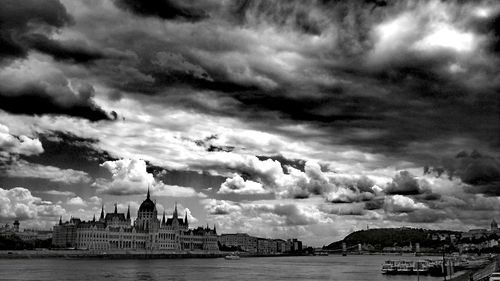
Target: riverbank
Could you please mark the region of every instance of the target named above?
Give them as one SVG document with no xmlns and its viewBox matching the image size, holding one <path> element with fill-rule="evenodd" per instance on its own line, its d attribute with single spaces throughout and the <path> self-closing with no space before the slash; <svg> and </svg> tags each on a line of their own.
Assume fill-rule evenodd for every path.
<svg viewBox="0 0 500 281">
<path fill-rule="evenodd" d="M 465 270 L 456 273 L 448 280 L 453 281 L 478 281 L 487 280 L 491 273 L 496 272 L 500 269 L 500 256 L 496 256 L 488 263 L 484 266 L 481 266 L 480 268 Z"/>
<path fill-rule="evenodd" d="M 185 252 L 167 252 L 135 251 L 97 252 L 82 250 L 14 250 L 12 251 L 0 251 L 0 259 L 34 259 L 53 258 L 76 259 L 171 259 L 194 258 L 218 258 L 223 257 L 228 254 L 221 252 L 203 252 L 201 251 L 197 252 L 193 251 Z"/>
<path fill-rule="evenodd" d="M 84 258 L 109 259 L 170 259 L 193 258 L 218 258 L 226 256 L 233 252 L 227 252 L 215 251 L 211 252 L 195 251 L 183 251 L 179 252 L 169 251 L 115 251 L 99 252 L 84 250 L 66 250 L 58 249 L 54 250 L 44 249 L 38 250 L 0 250 L 0 259 L 24 259 L 47 258 L 86 259 Z M 241 252 L 237 254 L 242 258 L 292 256 L 308 256 L 304 253 L 268 254 L 253 254 L 251 253 Z"/>
</svg>

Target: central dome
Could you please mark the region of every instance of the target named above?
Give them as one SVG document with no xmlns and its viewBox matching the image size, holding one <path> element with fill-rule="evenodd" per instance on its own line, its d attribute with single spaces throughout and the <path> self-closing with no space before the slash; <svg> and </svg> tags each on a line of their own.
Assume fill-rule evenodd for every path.
<svg viewBox="0 0 500 281">
<path fill-rule="evenodd" d="M 156 209 L 155 206 L 154 202 L 147 198 L 147 199 L 143 201 L 139 208 L 139 212 L 152 212 Z"/>
<path fill-rule="evenodd" d="M 156 211 L 156 207 L 154 202 L 150 199 L 150 194 L 149 189 L 148 187 L 147 197 L 141 204 L 138 211 L 139 213 L 146 212 L 152 212 Z"/>
</svg>

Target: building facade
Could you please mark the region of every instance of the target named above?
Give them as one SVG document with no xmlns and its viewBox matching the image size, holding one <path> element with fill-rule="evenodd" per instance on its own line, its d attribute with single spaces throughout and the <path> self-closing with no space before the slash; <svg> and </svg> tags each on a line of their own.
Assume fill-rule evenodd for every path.
<svg viewBox="0 0 500 281">
<path fill-rule="evenodd" d="M 278 239 L 271 239 L 255 237 L 249 235 L 245 233 L 236 233 L 232 234 L 221 234 L 219 238 L 219 242 L 222 246 L 239 248 L 238 249 L 251 254 L 266 255 L 275 255 L 291 253 L 298 252 L 302 251 L 302 242 L 296 239 L 290 239 L 286 240 Z"/>
<path fill-rule="evenodd" d="M 87 221 L 83 222 L 73 218 L 68 222 L 64 223 L 60 220 L 59 225 L 54 226 L 54 235 L 53 242 L 54 246 L 100 251 L 111 251 L 115 250 L 128 251 L 140 250 L 145 251 L 170 251 L 218 251 L 217 236 L 216 229 L 199 227 L 195 229 L 189 229 L 188 217 L 186 212 L 184 219 L 178 217 L 177 204 L 171 217 L 166 220 L 164 212 L 161 221 L 158 217 L 156 205 L 150 198 L 150 194 L 148 189 L 147 197 L 140 206 L 135 220 L 132 224 L 129 207 L 126 214 L 118 212 L 116 204 L 114 212 L 105 214 L 103 207 L 99 220 Z"/>
<path fill-rule="evenodd" d="M 219 241 L 221 245 L 224 245 L 230 247 L 237 247 L 241 249 L 243 251 L 251 253 L 257 253 L 257 242 L 258 238 L 257 237 L 253 237 L 245 233 L 236 233 L 234 234 L 223 234 L 219 237 Z"/>
</svg>

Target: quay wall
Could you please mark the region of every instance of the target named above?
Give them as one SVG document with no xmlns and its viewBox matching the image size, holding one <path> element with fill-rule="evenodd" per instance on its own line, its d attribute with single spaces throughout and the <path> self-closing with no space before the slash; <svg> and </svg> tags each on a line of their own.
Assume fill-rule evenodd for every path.
<svg viewBox="0 0 500 281">
<path fill-rule="evenodd" d="M 0 259 L 25 259 L 48 258 L 82 259 L 90 259 L 94 258 L 99 259 L 163 259 L 186 258 L 218 258 L 227 255 L 226 253 L 218 252 L 198 252 L 194 251 L 178 252 L 168 252 L 132 251 L 121 251 L 97 252 L 81 250 L 44 250 L 40 251 L 34 250 L 22 250 L 18 251 L 0 251 Z"/>
<path fill-rule="evenodd" d="M 491 274 L 491 273 L 496 272 L 500 270 L 500 256 L 496 256 L 490 263 L 484 267 L 480 268 L 476 270 L 472 270 L 464 271 L 457 275 L 449 279 L 451 281 L 488 281 Z"/>
</svg>

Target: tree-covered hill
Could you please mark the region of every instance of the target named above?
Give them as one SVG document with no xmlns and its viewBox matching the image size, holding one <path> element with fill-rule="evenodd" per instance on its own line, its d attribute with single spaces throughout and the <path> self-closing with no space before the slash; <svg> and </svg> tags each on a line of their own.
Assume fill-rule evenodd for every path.
<svg viewBox="0 0 500 281">
<path fill-rule="evenodd" d="M 406 246 L 412 245 L 415 246 L 415 243 L 419 243 L 421 247 L 439 247 L 450 242 L 450 235 L 460 235 L 460 232 L 440 230 L 434 230 L 410 228 L 382 228 L 378 229 L 374 229 L 357 231 L 350 234 L 340 241 L 334 242 L 323 248 L 334 250 L 342 248 L 342 243 L 345 242 L 348 247 L 354 246 L 358 244 L 367 245 L 372 245 L 375 249 L 379 250 L 385 247 Z M 441 240 L 444 236 L 445 240 Z"/>
</svg>

